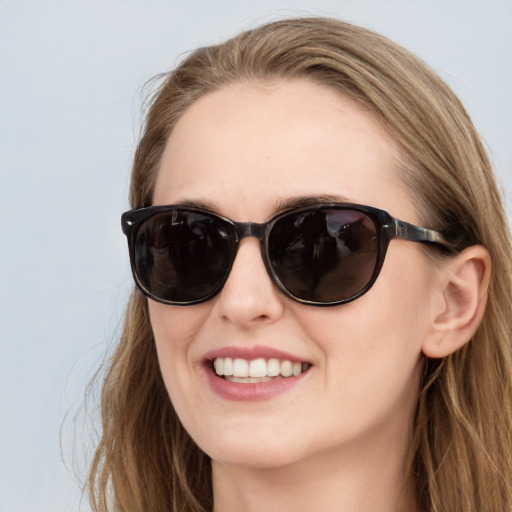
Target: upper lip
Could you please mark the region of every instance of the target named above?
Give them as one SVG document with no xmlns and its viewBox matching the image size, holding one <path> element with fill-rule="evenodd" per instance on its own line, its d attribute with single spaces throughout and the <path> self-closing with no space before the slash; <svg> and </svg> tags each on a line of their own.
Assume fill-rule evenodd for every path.
<svg viewBox="0 0 512 512">
<path fill-rule="evenodd" d="M 213 350 L 204 355 L 204 359 L 208 361 L 212 361 L 218 358 L 225 358 L 229 357 L 234 359 L 237 358 L 244 359 L 249 361 L 261 358 L 268 359 L 273 358 L 283 360 L 288 360 L 292 362 L 308 362 L 308 361 L 296 355 L 271 347 L 259 345 L 255 345 L 253 346 L 227 346 Z"/>
</svg>

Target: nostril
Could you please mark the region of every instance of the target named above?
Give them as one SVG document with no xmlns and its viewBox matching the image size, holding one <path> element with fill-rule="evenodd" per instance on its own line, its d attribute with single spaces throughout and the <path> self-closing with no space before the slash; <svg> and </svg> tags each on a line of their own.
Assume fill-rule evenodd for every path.
<svg viewBox="0 0 512 512">
<path fill-rule="evenodd" d="M 268 315 L 264 314 L 261 315 L 253 319 L 255 320 L 252 321 L 259 323 L 261 323 L 266 322 L 270 320 L 270 318 Z"/>
</svg>

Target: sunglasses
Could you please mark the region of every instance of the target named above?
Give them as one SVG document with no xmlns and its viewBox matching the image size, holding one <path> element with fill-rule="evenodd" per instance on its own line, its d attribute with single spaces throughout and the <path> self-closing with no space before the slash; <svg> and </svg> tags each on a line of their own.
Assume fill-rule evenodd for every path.
<svg viewBox="0 0 512 512">
<path fill-rule="evenodd" d="M 437 245 L 450 250 L 450 245 L 439 232 L 417 226 L 391 217 L 387 212 L 373 207 L 344 203 L 321 204 L 291 209 L 277 215 L 265 223 L 237 222 L 200 208 L 185 205 L 155 206 L 130 210 L 122 215 L 122 228 L 128 240 L 132 272 L 137 286 L 145 295 L 158 302 L 171 305 L 192 305 L 207 301 L 219 293 L 228 279 L 240 242 L 244 237 L 253 236 L 260 240 L 262 257 L 268 274 L 277 287 L 289 297 L 297 302 L 317 306 L 332 306 L 347 303 L 363 295 L 372 287 L 381 270 L 389 243 L 394 238 Z"/>
</svg>

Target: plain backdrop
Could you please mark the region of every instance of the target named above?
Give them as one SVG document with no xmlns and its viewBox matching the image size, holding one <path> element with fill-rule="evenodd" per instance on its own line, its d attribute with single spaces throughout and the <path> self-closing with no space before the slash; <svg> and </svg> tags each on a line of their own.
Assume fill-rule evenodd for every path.
<svg viewBox="0 0 512 512">
<path fill-rule="evenodd" d="M 93 437 L 94 410 L 82 408 L 86 384 L 115 340 L 131 284 L 125 241 L 119 226 L 119 216 L 127 207 L 128 172 L 139 130 L 143 84 L 155 74 L 171 69 L 183 54 L 200 45 L 215 43 L 254 25 L 280 17 L 309 14 L 329 15 L 352 21 L 385 34 L 425 59 L 458 92 L 486 141 L 507 195 L 512 189 L 512 2 L 508 0 L 453 1 L 447 0 L 287 0 L 53 1 L 0 0 L 0 512 L 74 512 L 88 509 L 86 501 L 80 503 L 80 488 L 75 477 L 85 466 Z"/>
</svg>

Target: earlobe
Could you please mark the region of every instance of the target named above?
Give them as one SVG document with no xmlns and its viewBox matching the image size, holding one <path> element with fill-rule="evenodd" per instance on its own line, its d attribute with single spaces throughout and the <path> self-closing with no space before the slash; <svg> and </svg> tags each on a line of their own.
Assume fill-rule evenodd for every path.
<svg viewBox="0 0 512 512">
<path fill-rule="evenodd" d="M 441 271 L 441 288 L 439 292 L 442 296 L 438 310 L 434 311 L 431 331 L 422 344 L 423 353 L 432 358 L 442 358 L 458 350 L 468 342 L 474 334 L 480 324 L 486 305 L 491 268 L 490 256 L 483 246 L 471 246 L 449 260 L 447 264 Z"/>
</svg>

